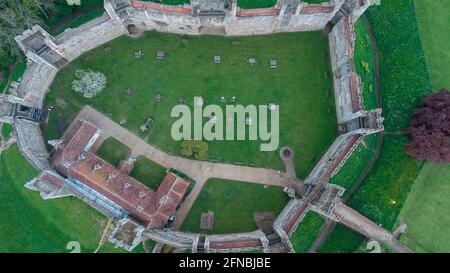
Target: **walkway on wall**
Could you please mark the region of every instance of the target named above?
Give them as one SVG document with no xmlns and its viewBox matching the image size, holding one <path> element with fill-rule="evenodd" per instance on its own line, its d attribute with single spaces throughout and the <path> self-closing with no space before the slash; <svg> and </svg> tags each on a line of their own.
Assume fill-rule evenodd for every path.
<svg viewBox="0 0 450 273">
<path fill-rule="evenodd" d="M 385 244 L 393 250 L 398 253 L 412 253 L 412 251 L 398 242 L 395 237 L 391 233 L 380 226 L 376 224 L 358 212 L 342 203 L 339 203 L 336 207 L 334 211 L 334 215 L 338 217 L 339 221 L 346 226 L 349 227 L 363 235 L 367 237 Z"/>
</svg>

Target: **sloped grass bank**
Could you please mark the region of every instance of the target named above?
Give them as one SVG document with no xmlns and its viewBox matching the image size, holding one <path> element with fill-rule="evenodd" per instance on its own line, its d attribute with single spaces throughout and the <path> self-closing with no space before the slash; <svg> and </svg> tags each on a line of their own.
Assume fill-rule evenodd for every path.
<svg viewBox="0 0 450 273">
<path fill-rule="evenodd" d="M 392 230 L 402 207 L 421 168 L 422 164 L 416 161 L 404 153 L 403 146 L 409 139 L 400 133 L 408 126 L 412 110 L 419 105 L 421 99 L 431 92 L 431 82 L 427 70 L 424 53 L 421 44 L 414 5 L 412 0 L 386 0 L 382 5 L 369 7 L 367 15 L 377 42 L 380 71 L 381 92 L 385 122 L 386 133 L 384 133 L 382 150 L 379 158 L 363 183 L 348 201 L 348 205 L 387 229 Z M 361 236 L 351 235 L 351 231 L 344 227 L 338 226 L 320 248 L 329 252 L 351 252 L 357 249 L 363 240 Z M 344 241 L 335 243 L 338 238 L 345 238 L 349 238 Z"/>
</svg>

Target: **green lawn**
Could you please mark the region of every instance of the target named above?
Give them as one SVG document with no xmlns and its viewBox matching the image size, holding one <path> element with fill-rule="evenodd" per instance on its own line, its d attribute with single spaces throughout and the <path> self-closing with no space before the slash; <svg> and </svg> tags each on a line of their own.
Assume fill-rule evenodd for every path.
<svg viewBox="0 0 450 273">
<path fill-rule="evenodd" d="M 383 106 L 384 123 L 387 131 L 391 132 L 405 129 L 409 124 L 412 111 L 415 107 L 419 106 L 422 98 L 428 94 L 432 89 L 419 33 L 413 1 L 411 0 L 385 0 L 382 5 L 369 7 L 367 15 L 370 22 L 376 39 L 379 52 L 381 91 Z"/>
<path fill-rule="evenodd" d="M 272 212 L 277 216 L 287 203 L 288 199 L 287 194 L 283 192 L 282 188 L 270 186 L 267 190 L 263 185 L 218 179 L 210 179 L 206 183 L 204 187 L 183 223 L 181 230 L 184 231 L 208 233 L 216 233 L 220 234 L 224 233 L 247 232 L 256 230 L 257 226 L 253 217 L 253 212 Z M 200 215 L 209 211 L 213 211 L 214 215 L 213 230 L 200 230 Z"/>
<path fill-rule="evenodd" d="M 87 53 L 59 72 L 45 101 L 46 105 L 56 106 L 43 130 L 46 139 L 59 138 L 82 107 L 89 103 L 118 122 L 126 119 L 125 127 L 165 151 L 179 155 L 181 144 L 170 137 L 171 125 L 177 119 L 169 117 L 172 107 L 176 105 L 179 97 L 184 96 L 188 106 L 193 107 L 193 96 L 203 96 L 207 104 L 217 104 L 223 107 L 235 96 L 237 103 L 244 105 L 266 105 L 272 102 L 280 104 L 280 147 L 288 145 L 296 151 L 296 166 L 299 177 L 304 178 L 317 162 L 308 160 L 313 156 L 319 160 L 335 138 L 337 131 L 334 98 L 327 98 L 325 90 L 332 89 L 332 76 L 324 81 L 324 73 L 331 75 L 328 57 L 328 40 L 320 33 L 294 33 L 263 36 L 232 38 L 210 36 L 186 37 L 170 34 L 147 32 L 141 39 L 134 39 L 123 36 L 102 47 Z M 277 152 L 260 152 L 260 141 L 211 141 L 209 145 L 209 158 L 222 162 L 285 169 Z M 88 100 L 73 92 L 70 87 L 75 70 L 80 68 L 98 70 L 104 73 L 108 79 L 107 87 L 98 97 Z M 138 129 L 150 116 L 154 120 L 150 133 L 142 134 Z M 158 50 L 164 50 L 167 57 L 163 60 L 156 60 L 155 55 Z M 278 69 L 270 69 L 268 64 L 271 58 L 278 59 Z M 136 60 L 133 56 L 134 50 L 143 50 L 144 58 Z M 259 62 L 252 67 L 245 61 L 250 57 L 255 57 Z M 213 55 L 221 55 L 223 62 L 219 65 L 213 63 Z M 163 102 L 156 102 L 154 96 L 160 92 L 164 97 Z M 127 87 L 135 91 L 132 96 L 126 96 Z M 237 39 L 241 42 L 238 46 L 231 42 Z M 226 102 L 221 102 L 221 96 L 225 96 Z M 326 113 L 329 107 L 332 113 Z"/>
<path fill-rule="evenodd" d="M 113 138 L 107 138 L 102 144 L 96 152 L 96 154 L 109 163 L 115 166 L 118 166 L 118 163 L 122 160 L 127 160 L 131 153 L 131 149 L 124 144 Z"/>
<path fill-rule="evenodd" d="M 364 142 L 361 142 L 344 164 L 336 175 L 330 179 L 329 183 L 335 184 L 340 186 L 347 190 L 350 189 L 353 184 L 366 167 L 371 158 L 374 156 L 374 152 L 373 148 L 369 146 L 370 141 L 368 145 L 365 140 Z M 365 137 L 364 140 L 374 138 L 370 135 Z"/>
<path fill-rule="evenodd" d="M 165 168 L 144 157 L 140 157 L 142 158 L 138 158 L 134 165 L 134 167 L 130 174 L 134 178 L 141 182 L 152 189 L 156 190 L 159 186 L 166 174 L 167 173 Z"/>
<path fill-rule="evenodd" d="M 448 22 L 448 18 L 450 18 L 450 0 L 415 0 L 414 3 L 417 14 L 422 43 L 426 55 L 429 72 L 431 76 L 434 90 L 444 88 L 450 89 L 450 79 L 449 75 L 450 69 L 450 25 Z"/>
<path fill-rule="evenodd" d="M 12 82 L 20 82 L 20 80 L 27 67 L 27 59 L 23 58 L 16 62 L 17 63 L 15 67 L 12 71 L 9 71 L 11 75 L 10 81 L 8 83 L 8 70 L 4 70 L 3 81 L 4 81 L 0 86 L 0 92 L 1 94 L 4 90 L 4 93 L 8 93 Z"/>
<path fill-rule="evenodd" d="M 277 2 L 277 0 L 237 0 L 237 4 L 239 8 L 245 9 L 264 8 L 269 8 L 275 6 L 275 5 Z"/>
<path fill-rule="evenodd" d="M 348 205 L 357 210 L 370 219 L 382 225 L 389 230 L 393 229 L 395 221 L 410 190 L 421 168 L 421 164 L 403 153 L 403 147 L 408 138 L 387 135 L 383 137 L 384 143 L 381 151 L 381 155 L 360 188 L 353 194 L 349 200 Z"/>
<path fill-rule="evenodd" d="M 364 239 L 364 237 L 358 233 L 342 225 L 338 224 L 335 227 L 333 231 L 318 249 L 317 251 L 320 253 L 351 253 L 355 251 L 360 246 Z"/>
<path fill-rule="evenodd" d="M 1 137 L 6 140 L 7 139 L 10 137 L 13 131 L 13 126 L 9 124 L 6 124 L 6 123 L 1 126 Z"/>
<path fill-rule="evenodd" d="M 317 236 L 321 228 L 324 223 L 324 221 L 320 215 L 314 212 L 310 211 L 306 215 L 292 235 L 291 234 L 290 240 L 294 249 L 295 253 L 305 253 L 307 252 Z"/>
<path fill-rule="evenodd" d="M 443 239 L 450 236 L 448 227 L 450 219 L 448 214 L 450 187 L 449 189 L 450 164 L 435 164 L 427 162 L 420 172 L 414 184 L 402 210 L 397 220 L 397 225 L 405 222 L 408 226 L 407 233 L 403 235 L 400 240 L 417 252 L 450 252 L 449 240 Z M 450 81 L 448 75 L 450 68 L 450 44 L 449 35 L 450 27 L 447 21 L 449 14 L 448 6 L 450 1 L 446 0 L 437 1 L 422 0 L 414 2 L 418 20 L 421 37 L 434 90 L 450 87 Z"/>
<path fill-rule="evenodd" d="M 406 233 L 401 237 L 401 241 L 405 243 L 414 250 L 420 252 L 450 252 L 450 241 L 447 239 L 450 238 L 450 216 L 449 212 L 450 204 L 450 200 L 449 196 L 450 190 L 450 164 L 440 164 L 426 163 L 422 169 L 414 184 L 401 212 L 397 220 L 398 224 L 406 223 L 408 226 Z"/>
</svg>

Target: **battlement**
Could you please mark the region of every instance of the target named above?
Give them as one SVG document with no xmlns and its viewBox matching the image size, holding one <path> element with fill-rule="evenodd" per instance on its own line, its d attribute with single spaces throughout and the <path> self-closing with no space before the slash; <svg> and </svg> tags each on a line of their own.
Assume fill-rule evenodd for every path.
<svg viewBox="0 0 450 273">
<path fill-rule="evenodd" d="M 43 198 L 54 198 L 71 194 L 82 196 L 82 189 L 76 180 L 64 179 L 64 185 L 70 184 L 72 189 L 69 193 L 59 183 L 59 179 L 45 173 L 50 167 L 49 158 L 39 125 L 46 117 L 46 110 L 41 110 L 43 101 L 58 70 L 84 53 L 122 35 L 149 30 L 189 35 L 212 34 L 230 36 L 269 34 L 283 32 L 316 31 L 328 30 L 338 123 L 341 133 L 304 182 L 310 188 L 302 199 L 292 199 L 274 222 L 275 233 L 267 236 L 259 230 L 248 233 L 221 235 L 205 235 L 157 230 L 153 229 L 143 231 L 141 226 L 130 221 L 126 212 L 121 215 L 120 210 L 110 210 L 91 199 L 84 200 L 110 217 L 122 219 L 118 224 L 110 240 L 127 249 L 131 249 L 142 236 L 182 249 L 191 248 L 195 251 L 220 252 L 261 249 L 267 252 L 271 248 L 276 247 L 292 249 L 288 238 L 308 211 L 313 209 L 330 218 L 337 217 L 334 212 L 343 190 L 326 184 L 345 162 L 364 135 L 384 130 L 381 109 L 363 109 L 361 80 L 355 71 L 353 57 L 355 35 L 354 23 L 370 5 L 370 0 L 333 0 L 320 4 L 308 4 L 304 1 L 290 0 L 279 0 L 274 7 L 262 9 L 240 9 L 235 0 L 192 0 L 190 5 L 174 6 L 134 0 L 104 0 L 105 14 L 74 29 L 69 29 L 54 37 L 37 25 L 18 36 L 16 40 L 28 59 L 28 66 L 14 94 L 21 106 L 19 110 L 0 96 L 0 121 L 14 123 L 19 148 L 26 158 L 37 168 L 45 171 L 42 175 L 26 185 L 31 189 L 40 191 Z M 74 190 L 79 185 L 79 191 Z M 98 181 L 91 181 L 93 185 Z"/>
</svg>

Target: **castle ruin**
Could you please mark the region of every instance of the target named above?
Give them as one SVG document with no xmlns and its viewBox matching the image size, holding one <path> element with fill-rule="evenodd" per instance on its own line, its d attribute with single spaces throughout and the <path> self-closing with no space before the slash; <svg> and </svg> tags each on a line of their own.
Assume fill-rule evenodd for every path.
<svg viewBox="0 0 450 273">
<path fill-rule="evenodd" d="M 118 219 L 115 234 L 126 234 L 110 238 L 115 243 L 129 249 L 143 238 L 147 238 L 182 249 L 191 249 L 195 252 L 220 252 L 262 249 L 266 252 L 277 251 L 293 252 L 289 237 L 309 210 L 316 211 L 325 217 L 349 226 L 368 237 L 390 242 L 396 241 L 388 232 L 380 228 L 363 229 L 350 219 L 358 212 L 353 212 L 339 201 L 344 189 L 327 183 L 339 170 L 365 135 L 377 133 L 384 130 L 381 109 L 364 109 L 361 82 L 360 78 L 356 72 L 353 59 L 355 36 L 354 23 L 372 3 L 368 0 L 333 0 L 319 4 L 311 4 L 298 0 L 278 0 L 274 7 L 259 9 L 240 9 L 236 0 L 191 0 L 190 4 L 175 6 L 132 0 L 104 0 L 105 14 L 73 29 L 68 29 L 56 36 L 52 36 L 39 26 L 35 26 L 15 38 L 28 59 L 28 66 L 19 84 L 14 87 L 8 96 L 0 96 L 0 122 L 13 123 L 19 149 L 30 163 L 43 172 L 37 179 L 27 184 L 30 189 L 39 190 L 44 199 L 75 195 L 85 200 L 84 195 L 72 190 L 77 187 L 68 182 L 52 168 L 39 124 L 46 121 L 49 109 L 43 109 L 43 101 L 55 76 L 59 70 L 82 54 L 122 35 L 133 35 L 145 31 L 167 32 L 186 35 L 199 35 L 208 34 L 230 36 L 242 36 L 305 31 L 323 31 L 328 33 L 330 49 L 339 136 L 306 179 L 307 192 L 299 198 L 292 198 L 273 224 L 275 234 L 265 234 L 260 230 L 248 233 L 221 235 L 204 235 L 162 230 L 157 228 L 143 229 L 141 225 L 119 213 L 113 215 L 100 208 L 96 208 L 110 217 Z M 123 208 L 119 206 L 113 211 L 120 212 Z M 387 236 L 377 236 L 380 232 Z M 43 182 L 60 181 L 53 183 Z"/>
</svg>

